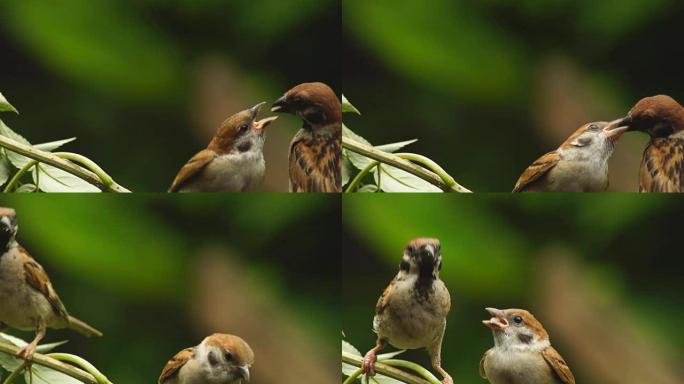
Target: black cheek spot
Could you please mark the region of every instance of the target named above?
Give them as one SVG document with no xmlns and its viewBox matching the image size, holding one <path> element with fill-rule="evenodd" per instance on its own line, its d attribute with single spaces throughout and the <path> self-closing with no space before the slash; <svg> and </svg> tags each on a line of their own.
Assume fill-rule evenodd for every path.
<svg viewBox="0 0 684 384">
<path fill-rule="evenodd" d="M 312 112 L 308 113 L 305 117 L 307 121 L 313 124 L 317 125 L 325 123 L 327 120 L 325 113 L 317 109 Z"/>
<path fill-rule="evenodd" d="M 210 351 L 208 355 L 208 360 L 210 364 L 210 365 L 214 366 L 214 365 L 218 364 L 218 360 L 213 351 Z"/>
<path fill-rule="evenodd" d="M 251 149 L 252 145 L 252 143 L 251 142 L 247 142 L 238 146 L 238 151 L 241 152 L 245 152 Z"/>
<path fill-rule="evenodd" d="M 410 267 L 410 266 L 409 262 L 405 261 L 402 261 L 400 265 L 400 270 L 405 271 L 409 271 Z"/>
<path fill-rule="evenodd" d="M 519 341 L 525 344 L 530 344 L 532 341 L 532 336 L 525 334 L 521 334 L 523 333 L 519 334 L 518 333 L 518 337 Z"/>
</svg>

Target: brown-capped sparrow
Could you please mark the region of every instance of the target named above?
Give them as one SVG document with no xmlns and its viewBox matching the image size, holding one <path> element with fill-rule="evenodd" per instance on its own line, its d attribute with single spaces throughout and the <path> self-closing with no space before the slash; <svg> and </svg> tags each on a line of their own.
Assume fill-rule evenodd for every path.
<svg viewBox="0 0 684 384">
<path fill-rule="evenodd" d="M 21 330 L 36 330 L 36 335 L 32 342 L 17 352 L 16 356 L 22 358 L 27 362 L 31 360 L 38 344 L 45 337 L 47 328 L 59 329 L 64 328 L 70 328 L 86 336 L 102 336 L 102 333 L 77 318 L 70 316 L 53 287 L 49 278 L 45 271 L 16 240 L 18 228 L 15 211 L 10 208 L 0 208 L 0 246 L 2 250 L 0 257 L 0 326 L 7 326 Z"/>
<path fill-rule="evenodd" d="M 216 333 L 205 338 L 199 345 L 182 350 L 169 360 L 163 369 L 158 381 L 159 384 L 240 384 L 248 382 L 250 378 L 250 368 L 254 361 L 254 354 L 250 347 L 242 338 L 233 335 Z"/>
<path fill-rule="evenodd" d="M 624 123 L 624 119 L 619 119 L 611 122 L 597 122 L 585 124 L 577 130 L 557 149 L 544 155 L 535 161 L 522 173 L 515 186 L 513 192 L 586 192 L 605 191 L 608 186 L 608 161 L 614 150 L 616 141 L 628 128 Z"/>
<path fill-rule="evenodd" d="M 341 104 L 337 96 L 330 87 L 323 83 L 315 82 L 300 84 L 291 89 L 273 104 L 271 111 L 294 114 L 300 117 L 303 121 L 303 127 L 295 136 L 290 145 L 289 160 L 290 192 L 341 192 L 341 180 L 342 158 L 341 143 L 342 121 Z"/>
<path fill-rule="evenodd" d="M 376 306 L 376 313 L 372 326 L 377 335 L 376 346 L 366 354 L 363 364 L 364 372 L 374 376 L 373 364 L 377 361 L 376 354 L 388 344 L 400 349 L 411 349 L 426 348 L 431 360 L 433 368 L 443 376 L 443 384 L 453 384 L 452 378 L 441 366 L 441 346 L 446 327 L 446 320 L 451 304 L 449 292 L 439 276 L 442 264 L 440 240 L 428 238 L 419 238 L 413 240 L 405 247 L 399 271 L 379 299 Z"/>
<path fill-rule="evenodd" d="M 484 320 L 483 324 L 493 332 L 494 346 L 485 353 L 480 362 L 480 375 L 492 384 L 575 384 L 575 379 L 567 364 L 556 350 L 551 346 L 548 334 L 539 321 L 528 311 L 520 309 L 511 309 L 501 310 L 493 308 L 486 308 L 492 317 L 488 320 Z"/>
<path fill-rule="evenodd" d="M 240 112 L 226 119 L 221 125 L 210 142 L 207 148 L 197 153 L 181 168 L 170 187 L 168 192 L 241 192 L 254 190 L 261 184 L 265 170 L 265 161 L 263 155 L 263 148 L 265 140 L 265 128 L 277 118 L 277 116 L 256 120 L 258 112 L 266 103 L 262 102 L 249 109 Z"/>
<path fill-rule="evenodd" d="M 631 110 L 625 120 L 629 127 L 629 131 L 640 131 L 649 134 L 650 140 L 643 153 L 639 176 L 639 192 L 684 192 L 684 107 L 668 95 L 657 95 L 641 99 Z"/>
</svg>

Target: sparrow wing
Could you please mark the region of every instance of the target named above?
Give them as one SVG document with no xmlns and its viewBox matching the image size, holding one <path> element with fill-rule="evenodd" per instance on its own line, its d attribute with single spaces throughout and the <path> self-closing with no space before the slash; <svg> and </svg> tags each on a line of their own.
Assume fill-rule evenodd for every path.
<svg viewBox="0 0 684 384">
<path fill-rule="evenodd" d="M 664 138 L 655 140 L 646 148 L 644 152 L 640 169 L 639 192 L 684 192 L 684 139 L 680 139 Z"/>
<path fill-rule="evenodd" d="M 47 274 L 44 270 L 41 265 L 36 262 L 24 248 L 20 246 L 19 249 L 20 255 L 24 268 L 24 274 L 27 284 L 43 295 L 48 301 L 57 315 L 64 318 L 68 318 L 69 316 L 67 311 L 53 287 Z"/>
<path fill-rule="evenodd" d="M 547 363 L 549 364 L 562 383 L 567 384 L 575 384 L 575 378 L 567 364 L 558 352 L 552 347 L 548 347 L 542 351 L 542 354 Z"/>
<path fill-rule="evenodd" d="M 158 384 L 163 384 L 167 380 L 177 375 L 179 370 L 184 366 L 186 362 L 193 358 L 195 353 L 195 347 L 190 347 L 192 348 L 187 348 L 179 352 L 167 362 L 167 363 L 164 367 L 158 380 Z"/>
<path fill-rule="evenodd" d="M 176 176 L 168 192 L 176 192 L 186 184 L 190 180 L 194 177 L 212 160 L 216 157 L 216 153 L 212 150 L 204 149 L 193 156 L 180 170 Z"/>
<path fill-rule="evenodd" d="M 340 140 L 334 138 L 327 140 L 315 140 L 301 130 L 293 140 L 290 147 L 289 163 L 290 187 L 291 192 L 341 192 L 341 151 Z"/>
<path fill-rule="evenodd" d="M 396 280 L 391 280 L 393 281 L 389 284 L 380 297 L 376 305 L 376 314 L 381 314 L 389 304 L 389 300 L 391 296 L 391 294 L 394 289 L 396 285 Z"/>
<path fill-rule="evenodd" d="M 493 348 L 486 351 L 480 361 L 479 366 L 479 373 L 482 378 L 487 379 L 486 373 L 484 367 L 485 361 L 491 352 Z"/>
<path fill-rule="evenodd" d="M 542 156 L 532 163 L 522 174 L 518 180 L 512 192 L 521 192 L 529 185 L 543 176 L 559 162 L 560 156 L 555 150 Z"/>
</svg>

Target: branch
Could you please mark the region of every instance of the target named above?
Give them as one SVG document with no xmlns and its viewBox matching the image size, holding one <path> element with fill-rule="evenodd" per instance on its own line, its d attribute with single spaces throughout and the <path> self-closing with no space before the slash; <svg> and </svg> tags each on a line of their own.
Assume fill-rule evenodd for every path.
<svg viewBox="0 0 684 384">
<path fill-rule="evenodd" d="M 131 192 L 115 182 L 105 173 L 91 161 L 82 156 L 67 153 L 63 153 L 61 157 L 56 154 L 40 150 L 25 144 L 20 143 L 5 136 L 0 135 L 0 146 L 17 153 L 40 162 L 51 165 L 84 180 L 102 190 L 108 192 Z M 66 157 L 80 162 L 87 167 L 93 166 L 92 171 L 81 167 L 62 157 Z"/>
<path fill-rule="evenodd" d="M 62 373 L 87 384 L 98 384 L 98 382 L 93 375 L 87 373 L 82 370 L 39 353 L 35 353 L 33 357 L 32 363 L 44 366 Z M 14 356 L 21 349 L 18 347 L 4 342 L 0 342 L 0 351 Z"/>
<path fill-rule="evenodd" d="M 438 165 L 432 161 L 420 155 L 407 153 L 401 154 L 394 154 L 385 152 L 343 136 L 342 139 L 342 144 L 345 149 L 355 152 L 379 162 L 385 163 L 412 174 L 436 186 L 446 192 L 472 192 L 460 185 Z M 420 162 L 424 167 L 414 164 L 412 161 Z"/>
<path fill-rule="evenodd" d="M 399 380 L 408 384 L 432 384 L 428 381 L 396 368 L 390 366 L 383 363 L 376 362 L 373 366 L 376 372 L 377 372 L 394 379 Z M 346 352 L 342 352 L 342 362 L 358 367 L 361 367 L 363 363 L 363 357 L 353 355 Z"/>
</svg>

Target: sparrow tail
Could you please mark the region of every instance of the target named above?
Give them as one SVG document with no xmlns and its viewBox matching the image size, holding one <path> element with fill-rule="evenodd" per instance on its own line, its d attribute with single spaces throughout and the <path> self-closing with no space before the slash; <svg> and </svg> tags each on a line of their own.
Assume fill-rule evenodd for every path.
<svg viewBox="0 0 684 384">
<path fill-rule="evenodd" d="M 87 337 L 94 337 L 92 336 L 100 337 L 104 335 L 98 330 L 94 328 L 82 321 L 72 316 L 68 316 L 69 324 L 69 328 L 74 330 L 78 332 Z"/>
</svg>

